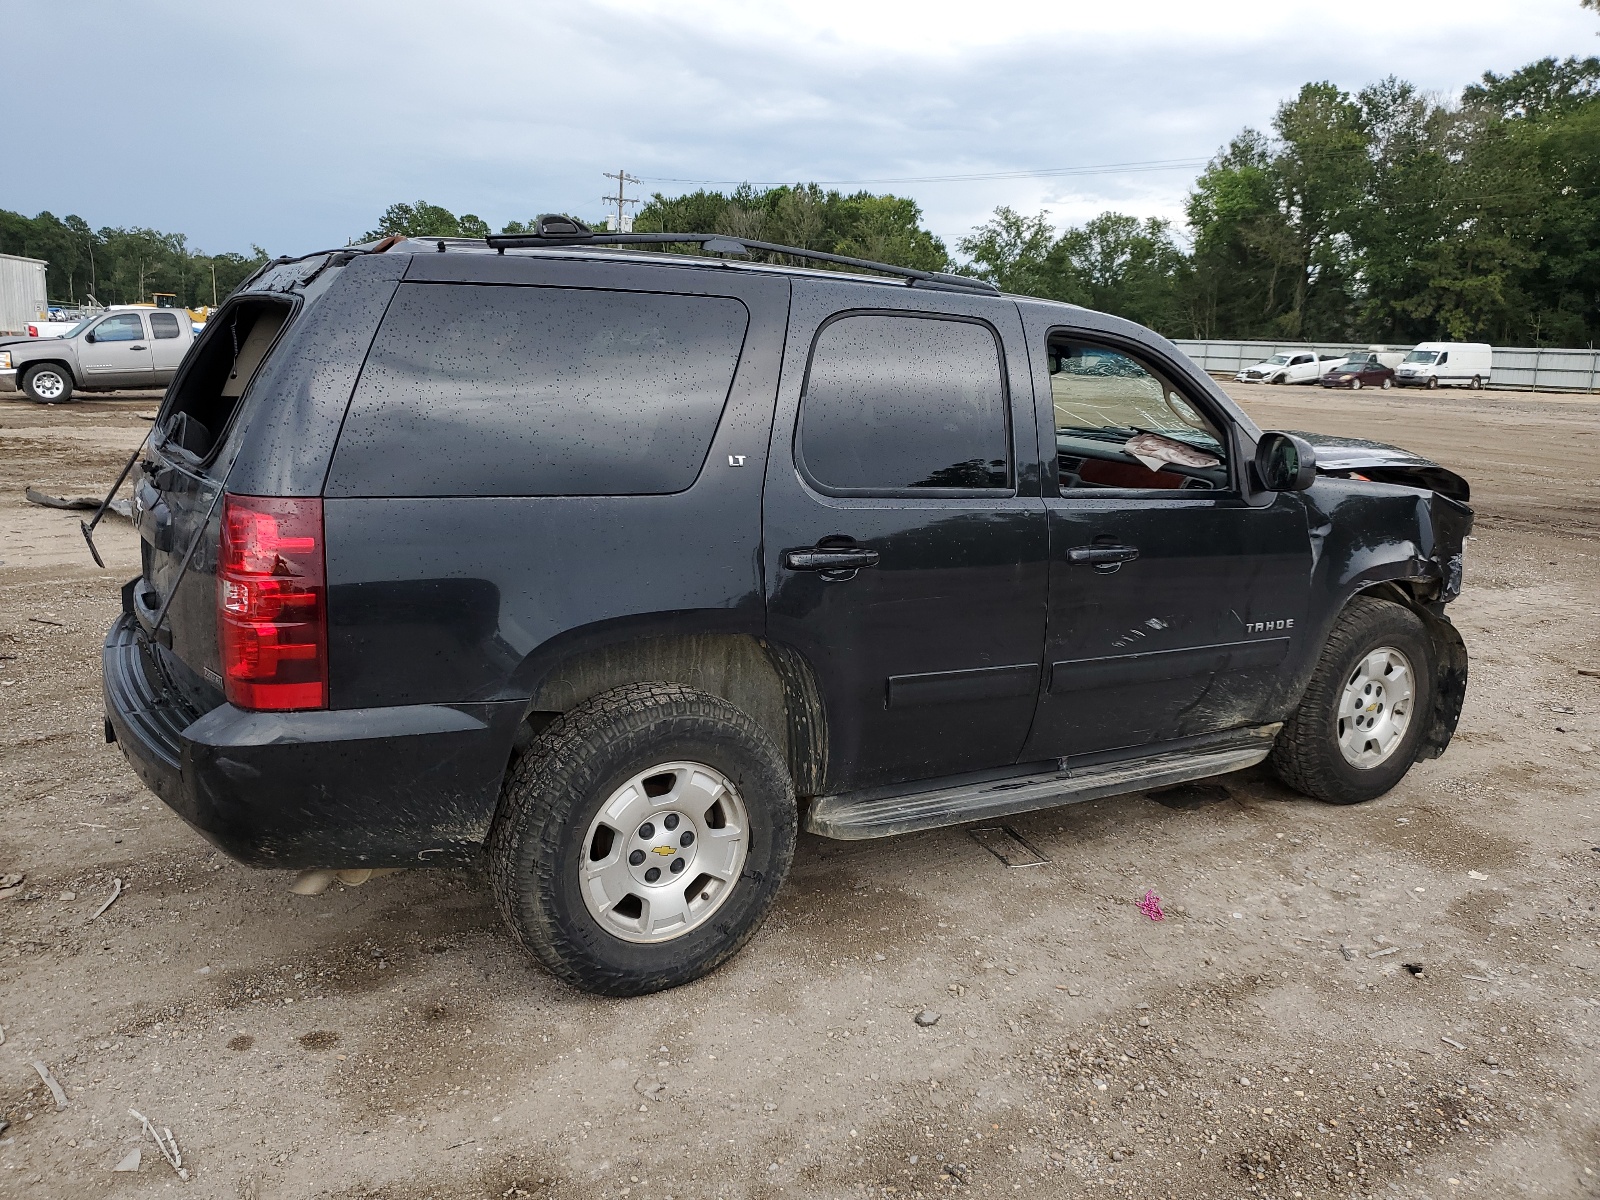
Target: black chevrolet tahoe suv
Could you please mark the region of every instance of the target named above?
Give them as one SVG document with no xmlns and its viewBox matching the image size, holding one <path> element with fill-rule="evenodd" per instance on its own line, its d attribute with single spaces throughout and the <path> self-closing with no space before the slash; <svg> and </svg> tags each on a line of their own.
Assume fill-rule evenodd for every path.
<svg viewBox="0 0 1600 1200">
<path fill-rule="evenodd" d="M 1069 305 L 999 294 L 981 282 L 703 235 L 614 235 L 552 218 L 524 237 L 380 242 L 269 264 L 216 313 L 179 371 L 131 474 L 143 565 L 103 646 L 106 728 L 147 786 L 221 850 L 253 866 L 336 870 L 483 863 L 503 914 L 522 943 L 558 976 L 597 993 L 640 994 L 696 979 L 736 952 L 761 924 L 788 870 L 798 830 L 853 840 L 973 821 L 1234 771 L 1266 760 L 1288 786 L 1332 804 L 1375 798 L 1450 742 L 1466 690 L 1467 654 L 1444 609 L 1459 593 L 1469 488 L 1444 467 L 1380 443 L 1262 431 L 1170 342 L 1133 323 Z"/>
</svg>

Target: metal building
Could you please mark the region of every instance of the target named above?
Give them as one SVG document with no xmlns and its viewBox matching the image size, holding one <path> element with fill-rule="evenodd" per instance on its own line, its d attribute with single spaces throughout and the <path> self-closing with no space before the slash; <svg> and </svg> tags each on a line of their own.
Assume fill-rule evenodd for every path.
<svg viewBox="0 0 1600 1200">
<path fill-rule="evenodd" d="M 0 254 L 0 335 L 13 334 L 25 334 L 27 324 L 44 316 L 47 310 L 46 261 L 11 255 Z"/>
</svg>

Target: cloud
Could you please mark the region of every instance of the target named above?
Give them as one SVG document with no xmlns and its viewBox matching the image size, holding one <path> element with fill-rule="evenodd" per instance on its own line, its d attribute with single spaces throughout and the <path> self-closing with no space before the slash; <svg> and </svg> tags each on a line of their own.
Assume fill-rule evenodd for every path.
<svg viewBox="0 0 1600 1200">
<path fill-rule="evenodd" d="M 303 251 L 363 233 L 390 201 L 420 197 L 500 223 L 552 209 L 599 216 L 605 171 L 621 166 L 667 193 L 690 187 L 665 180 L 885 180 L 1178 159 L 1179 168 L 1070 176 L 873 185 L 916 196 L 936 230 L 951 242 L 1001 203 L 1074 221 L 1111 207 L 1144 215 L 1177 216 L 1195 167 L 1245 124 L 1266 125 L 1276 105 L 1308 80 L 1327 78 L 1352 89 L 1392 72 L 1442 91 L 1544 55 L 1593 52 L 1593 18 L 1570 0 L 1505 3 L 1245 0 L 1223 8 L 1140 0 L 1115 4 L 991 0 L 979 8 L 927 0 L 771 0 L 755 5 L 712 0 L 641 0 L 523 4 L 479 0 L 330 4 L 283 0 L 273 5 L 30 6 L 8 18 L 10 96 L 46 97 L 8 131 L 3 207 L 79 213 L 94 224 L 139 224 L 186 232 L 201 248 Z M 73 87 L 63 88 L 58 65 L 71 62 Z"/>
</svg>

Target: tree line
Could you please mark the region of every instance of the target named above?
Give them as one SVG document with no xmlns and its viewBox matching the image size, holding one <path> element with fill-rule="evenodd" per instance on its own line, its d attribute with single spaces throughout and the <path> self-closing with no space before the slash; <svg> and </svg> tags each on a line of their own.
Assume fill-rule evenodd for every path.
<svg viewBox="0 0 1600 1200">
<path fill-rule="evenodd" d="M 46 210 L 31 218 L 0 208 L 0 253 L 47 260 L 47 292 L 51 302 L 75 305 L 96 301 L 103 305 L 146 302 L 153 293 L 173 293 L 184 306 L 193 308 L 212 304 L 224 297 L 269 258 L 265 249 L 253 247 L 250 256 L 236 253 L 206 254 L 189 247 L 185 236 L 144 228 L 107 227 L 96 230 L 78 215 L 59 218 Z"/>
<path fill-rule="evenodd" d="M 1278 108 L 1268 132 L 1245 128 L 1213 157 L 1186 197 L 1185 226 L 1113 212 L 1058 230 L 1046 211 L 1029 216 L 1004 207 L 950 248 L 924 226 L 921 208 L 909 197 L 825 190 L 814 184 L 652 196 L 635 217 L 635 230 L 719 233 L 924 269 L 963 271 L 1009 291 L 1072 302 L 1133 319 L 1172 336 L 1312 341 L 1470 339 L 1505 345 L 1586 345 L 1600 335 L 1600 58 L 1543 59 L 1502 77 L 1490 71 L 1456 98 L 1441 98 L 1392 77 L 1350 94 L 1326 82 L 1309 84 Z M 119 228 L 92 230 L 82 218 L 0 212 L 0 251 L 48 260 L 51 299 L 120 303 L 167 290 L 192 306 L 224 295 L 268 257 L 259 246 L 250 255 L 191 252 L 183 235 Z M 391 205 L 359 242 L 389 235 L 483 237 L 491 231 L 485 219 L 421 201 Z M 531 220 L 507 223 L 502 233 L 530 232 Z"/>
<path fill-rule="evenodd" d="M 1483 340 L 1505 345 L 1587 345 L 1600 333 L 1600 58 L 1543 59 L 1505 76 L 1487 73 L 1456 100 L 1442 99 L 1392 77 L 1350 95 L 1328 83 L 1309 84 L 1277 110 L 1270 133 L 1246 128 L 1214 157 L 1186 198 L 1187 229 L 1110 213 L 1057 235 L 1044 214 L 1029 218 L 1005 208 L 958 244 L 976 272 L 1010 290 L 1086 304 L 1123 315 L 1178 337 L 1408 342 L 1437 338 Z"/>
<path fill-rule="evenodd" d="M 814 184 L 653 196 L 637 214 L 635 230 L 720 233 L 925 269 L 969 272 L 1012 292 L 1071 302 L 1130 318 L 1174 337 L 1413 343 L 1434 338 L 1484 340 L 1503 345 L 1587 345 L 1600 336 L 1600 58 L 1541 59 L 1503 77 L 1490 71 L 1456 98 L 1440 98 L 1394 76 L 1350 94 L 1327 82 L 1309 83 L 1279 107 L 1268 131 L 1245 128 L 1213 157 L 1186 197 L 1184 227 L 1109 211 L 1074 227 L 1056 228 L 1046 211 L 1029 216 L 1003 206 L 950 249 L 923 225 L 922 211 L 910 197 L 824 190 Z M 391 207 L 369 235 L 483 236 L 488 223 L 420 202 Z M 527 232 L 533 222 L 512 222 L 503 232 Z"/>
</svg>

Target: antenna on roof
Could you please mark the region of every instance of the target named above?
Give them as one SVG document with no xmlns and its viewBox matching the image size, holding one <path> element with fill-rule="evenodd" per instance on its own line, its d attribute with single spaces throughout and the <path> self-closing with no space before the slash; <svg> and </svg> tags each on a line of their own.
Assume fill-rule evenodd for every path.
<svg viewBox="0 0 1600 1200">
<path fill-rule="evenodd" d="M 603 172 L 604 177 L 617 180 L 617 191 L 615 196 L 606 195 L 601 198 L 603 202 L 615 206 L 616 212 L 613 225 L 611 217 L 607 222 L 609 228 L 615 232 L 630 233 L 633 227 L 633 216 L 626 211 L 627 206 L 640 204 L 640 199 L 625 197 L 625 186 L 629 183 L 637 184 L 643 182 L 638 178 L 630 175 L 621 167 L 616 173 Z"/>
</svg>

